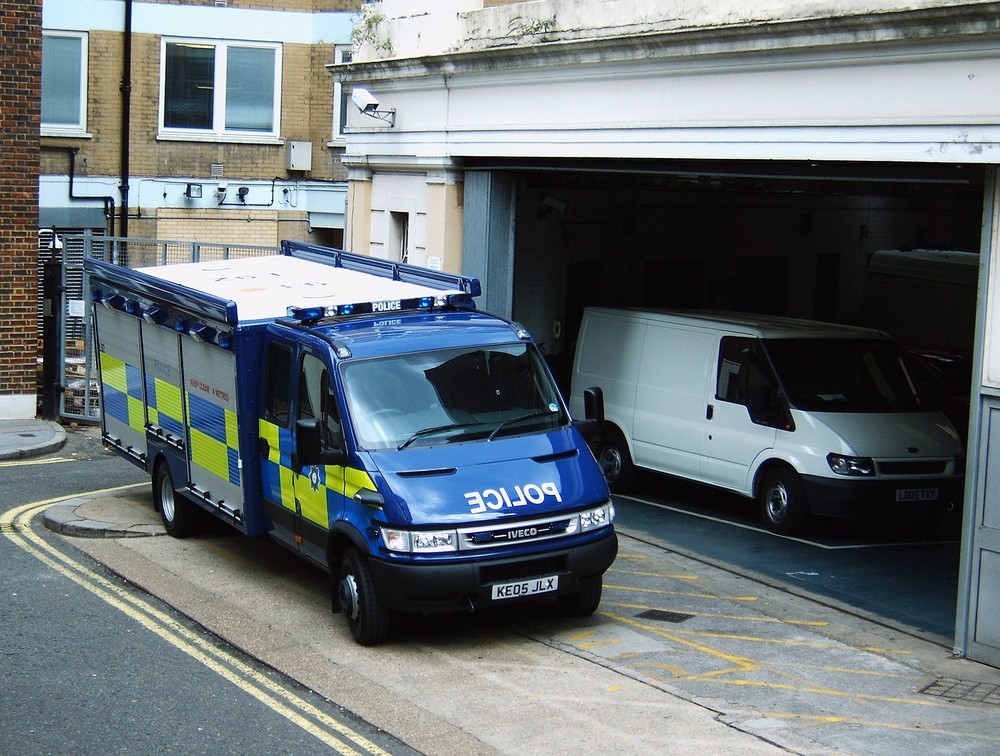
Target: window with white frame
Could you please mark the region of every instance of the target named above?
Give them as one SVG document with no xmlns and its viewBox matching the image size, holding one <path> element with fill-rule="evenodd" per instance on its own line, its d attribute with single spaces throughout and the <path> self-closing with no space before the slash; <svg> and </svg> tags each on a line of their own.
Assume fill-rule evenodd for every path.
<svg viewBox="0 0 1000 756">
<path fill-rule="evenodd" d="M 87 60 L 88 38 L 87 33 L 44 31 L 42 41 L 42 73 L 41 130 L 43 135 L 85 135 L 86 128 L 87 80 Z"/>
<path fill-rule="evenodd" d="M 350 101 L 350 90 L 339 82 L 335 82 L 333 100 L 333 139 L 343 141 L 346 131 L 348 108 Z M 352 62 L 352 48 L 348 46 L 336 46 L 335 51 L 335 63 L 348 63 Z"/>
<path fill-rule="evenodd" d="M 258 141 L 278 138 L 280 125 L 281 47 L 275 44 L 190 40 L 163 40 L 161 61 L 160 137 L 185 139 L 228 139 Z"/>
</svg>

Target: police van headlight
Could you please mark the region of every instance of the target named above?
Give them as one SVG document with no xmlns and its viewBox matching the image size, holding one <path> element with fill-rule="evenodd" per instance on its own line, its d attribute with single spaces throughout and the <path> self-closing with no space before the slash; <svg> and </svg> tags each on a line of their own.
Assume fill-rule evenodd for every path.
<svg viewBox="0 0 1000 756">
<path fill-rule="evenodd" d="M 384 545 L 391 551 L 401 553 L 434 553 L 454 551 L 458 550 L 458 534 L 455 530 L 439 531 L 409 531 L 396 529 L 382 528 L 381 533 Z"/>
<path fill-rule="evenodd" d="M 827 457 L 828 464 L 833 472 L 839 475 L 850 476 L 871 476 L 875 474 L 874 460 L 870 458 L 849 456 L 831 453 Z"/>
<path fill-rule="evenodd" d="M 579 515 L 580 519 L 581 531 L 585 531 L 604 527 L 612 523 L 615 516 L 615 512 L 613 504 L 610 501 L 600 507 L 582 512 Z"/>
</svg>

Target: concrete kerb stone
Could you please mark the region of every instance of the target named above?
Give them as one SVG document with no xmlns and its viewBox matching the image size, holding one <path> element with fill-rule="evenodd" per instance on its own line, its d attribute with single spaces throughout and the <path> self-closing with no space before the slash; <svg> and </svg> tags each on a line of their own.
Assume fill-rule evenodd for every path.
<svg viewBox="0 0 1000 756">
<path fill-rule="evenodd" d="M 126 493 L 116 496 L 82 497 L 68 500 L 48 508 L 44 514 L 44 524 L 50 530 L 67 536 L 95 538 L 125 538 L 159 536 L 165 535 L 165 531 L 157 513 L 146 504 L 133 500 L 134 494 Z"/>
</svg>

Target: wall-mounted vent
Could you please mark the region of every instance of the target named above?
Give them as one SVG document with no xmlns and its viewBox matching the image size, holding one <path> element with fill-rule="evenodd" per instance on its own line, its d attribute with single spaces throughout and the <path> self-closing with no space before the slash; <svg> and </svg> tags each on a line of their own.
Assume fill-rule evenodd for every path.
<svg viewBox="0 0 1000 756">
<path fill-rule="evenodd" d="M 224 163 L 217 163 L 213 162 L 210 166 L 210 176 L 214 178 L 220 178 L 224 176 Z"/>
</svg>

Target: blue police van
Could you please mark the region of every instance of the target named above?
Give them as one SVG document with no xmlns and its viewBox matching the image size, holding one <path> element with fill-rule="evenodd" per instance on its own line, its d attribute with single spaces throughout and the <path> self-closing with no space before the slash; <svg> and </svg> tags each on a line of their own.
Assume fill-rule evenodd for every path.
<svg viewBox="0 0 1000 756">
<path fill-rule="evenodd" d="M 586 418 L 574 422 L 535 342 L 520 325 L 475 309 L 478 280 L 302 243 L 284 242 L 281 255 L 130 269 L 97 260 L 86 260 L 100 372 L 104 444 L 151 474 L 154 503 L 169 534 L 180 538 L 196 532 L 203 512 L 214 514 L 247 535 L 267 534 L 331 574 L 333 611 L 344 614 L 355 640 L 367 646 L 385 641 L 395 612 L 445 612 L 553 597 L 569 615 L 591 615 L 600 604 L 603 576 L 618 552 L 613 509 L 605 479 L 585 441 L 604 420 L 600 389 L 589 390 Z"/>
</svg>

